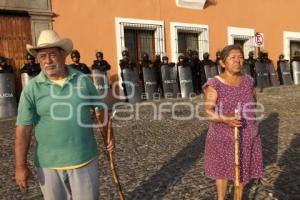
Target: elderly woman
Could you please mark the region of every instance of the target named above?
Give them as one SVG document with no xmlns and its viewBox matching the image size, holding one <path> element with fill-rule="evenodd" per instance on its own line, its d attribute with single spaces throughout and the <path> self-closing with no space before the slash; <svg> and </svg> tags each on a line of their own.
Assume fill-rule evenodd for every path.
<svg viewBox="0 0 300 200">
<path fill-rule="evenodd" d="M 234 180 L 234 168 L 235 164 L 234 155 L 234 127 L 238 127 L 239 137 L 239 175 L 241 184 L 240 195 L 242 197 L 243 187 L 251 178 L 260 178 L 263 174 L 263 170 L 261 144 L 260 137 L 258 133 L 258 128 L 255 119 L 255 115 L 254 111 L 256 102 L 254 90 L 254 81 L 251 76 L 241 74 L 244 60 L 243 50 L 239 46 L 233 45 L 229 45 L 222 50 L 220 63 L 224 69 L 223 73 L 210 79 L 203 87 L 205 96 L 205 115 L 209 118 L 210 122 L 209 128 L 206 140 L 205 149 L 204 162 L 205 172 L 208 177 L 216 180 L 217 191 L 218 195 L 218 200 L 224 200 L 225 198 L 228 180 Z M 233 111 L 237 108 L 240 110 L 241 118 L 236 118 Z"/>
</svg>

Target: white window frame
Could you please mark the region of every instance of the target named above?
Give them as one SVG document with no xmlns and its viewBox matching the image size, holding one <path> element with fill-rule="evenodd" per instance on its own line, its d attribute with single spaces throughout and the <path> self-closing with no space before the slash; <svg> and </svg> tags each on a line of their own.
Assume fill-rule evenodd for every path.
<svg viewBox="0 0 300 200">
<path fill-rule="evenodd" d="M 246 52 L 244 50 L 244 54 L 245 58 L 248 58 L 248 54 L 250 51 L 254 51 L 255 49 L 254 45 L 255 29 L 251 28 L 234 27 L 230 26 L 228 28 L 228 45 L 230 45 L 234 44 L 234 39 L 239 37 L 234 37 L 237 36 L 241 36 L 250 37 L 248 38 L 253 40 L 248 42 L 252 42 L 249 44 L 253 45 L 253 48 Z"/>
<path fill-rule="evenodd" d="M 172 62 L 177 62 L 178 54 L 178 43 L 177 41 L 178 33 L 181 29 L 177 27 L 196 28 L 204 29 L 206 31 L 198 32 L 194 32 L 199 34 L 198 38 L 199 42 L 198 46 L 200 47 L 201 45 L 201 37 L 205 37 L 203 39 L 207 41 L 206 46 L 205 44 L 204 49 L 200 49 L 199 54 L 199 55 L 201 59 L 204 52 L 209 52 L 209 29 L 208 25 L 200 24 L 183 23 L 179 22 L 170 22 L 170 26 L 171 34 L 170 38 L 171 40 L 171 58 Z"/>
<path fill-rule="evenodd" d="M 207 0 L 176 0 L 176 3 L 177 7 L 181 7 L 185 8 L 194 9 L 202 10 L 203 9 L 205 4 Z"/>
<path fill-rule="evenodd" d="M 118 66 L 120 58 L 121 60 L 122 58 L 121 51 L 125 48 L 125 44 L 124 40 L 120 40 L 122 36 L 124 39 L 124 28 L 127 28 L 125 27 L 120 25 L 123 23 L 131 23 L 139 25 L 153 25 L 162 26 L 162 32 L 158 32 L 158 28 L 154 30 L 154 37 L 158 39 L 158 34 L 161 34 L 162 37 L 160 41 L 155 40 L 155 53 L 159 53 L 158 50 L 158 45 L 160 45 L 162 49 L 161 50 L 164 54 L 165 52 L 165 44 L 164 25 L 164 21 L 154 20 L 137 19 L 129 18 L 124 18 L 116 17 L 115 20 L 116 35 L 117 59 L 119 85 L 121 86 L 121 71 L 119 66 Z M 135 26 L 131 26 L 129 27 L 133 27 Z"/>
<path fill-rule="evenodd" d="M 291 59 L 290 50 L 290 42 L 291 40 L 295 41 L 299 41 L 300 43 L 300 32 L 294 32 L 284 31 L 283 34 L 283 51 L 285 58 L 289 60 Z"/>
</svg>

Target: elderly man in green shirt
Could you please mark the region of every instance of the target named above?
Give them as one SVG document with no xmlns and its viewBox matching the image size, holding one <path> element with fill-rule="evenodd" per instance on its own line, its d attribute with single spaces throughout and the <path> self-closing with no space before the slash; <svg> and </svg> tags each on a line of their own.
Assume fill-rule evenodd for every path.
<svg viewBox="0 0 300 200">
<path fill-rule="evenodd" d="M 72 41 L 68 39 L 61 39 L 56 32 L 49 30 L 41 32 L 36 48 L 28 44 L 26 47 L 29 53 L 36 56 L 41 66 L 42 72 L 37 76 L 31 80 L 22 92 L 19 104 L 16 131 L 15 148 L 16 166 L 15 171 L 16 181 L 21 189 L 26 187 L 27 181 L 31 174 L 30 170 L 27 165 L 27 155 L 30 144 L 32 131 L 34 130 L 36 143 L 34 164 L 37 168 L 37 175 L 40 186 L 45 199 L 53 200 L 56 199 L 98 199 L 98 156 L 96 143 L 93 132 L 93 123 L 90 111 L 91 107 L 100 107 L 103 125 L 102 131 L 104 131 L 108 120 L 106 105 L 103 103 L 89 77 L 65 65 L 66 56 L 70 53 L 73 47 Z M 110 142 L 107 147 L 107 151 L 112 151 L 114 145 Z"/>
</svg>

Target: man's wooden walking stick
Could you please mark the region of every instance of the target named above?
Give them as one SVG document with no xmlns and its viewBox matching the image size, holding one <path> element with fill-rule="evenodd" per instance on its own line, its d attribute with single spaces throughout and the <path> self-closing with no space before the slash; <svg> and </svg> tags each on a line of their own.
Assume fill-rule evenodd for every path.
<svg viewBox="0 0 300 200">
<path fill-rule="evenodd" d="M 110 167 L 112 174 L 113 180 L 117 190 L 119 197 L 120 200 L 125 200 L 125 197 L 122 191 L 122 189 L 117 172 L 115 166 L 113 155 L 113 153 L 112 151 L 107 154 Z M 110 117 L 109 118 L 108 123 L 108 127 L 106 131 L 106 133 L 102 133 L 102 135 L 105 147 L 113 140 L 113 134 L 112 123 L 112 119 L 115 113 L 114 111 L 114 114 Z M 95 110 L 96 118 L 98 124 L 101 124 L 101 114 L 98 108 L 96 106 Z"/>
<path fill-rule="evenodd" d="M 234 172 L 235 172 L 234 189 L 234 200 L 241 200 L 240 187 L 240 178 L 239 173 L 240 175 L 239 164 L 239 142 L 238 131 L 238 127 L 234 127 L 234 145 L 235 153 L 234 151 L 235 159 L 234 158 L 235 165 Z M 235 109 L 235 117 L 238 118 L 239 118 L 240 114 L 238 109 Z"/>
</svg>

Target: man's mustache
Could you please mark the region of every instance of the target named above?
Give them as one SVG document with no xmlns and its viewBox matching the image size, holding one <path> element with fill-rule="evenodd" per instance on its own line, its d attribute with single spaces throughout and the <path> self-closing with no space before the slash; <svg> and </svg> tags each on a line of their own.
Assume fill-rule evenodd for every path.
<svg viewBox="0 0 300 200">
<path fill-rule="evenodd" d="M 52 67 L 58 67 L 58 64 L 45 64 L 45 68 Z"/>
</svg>

